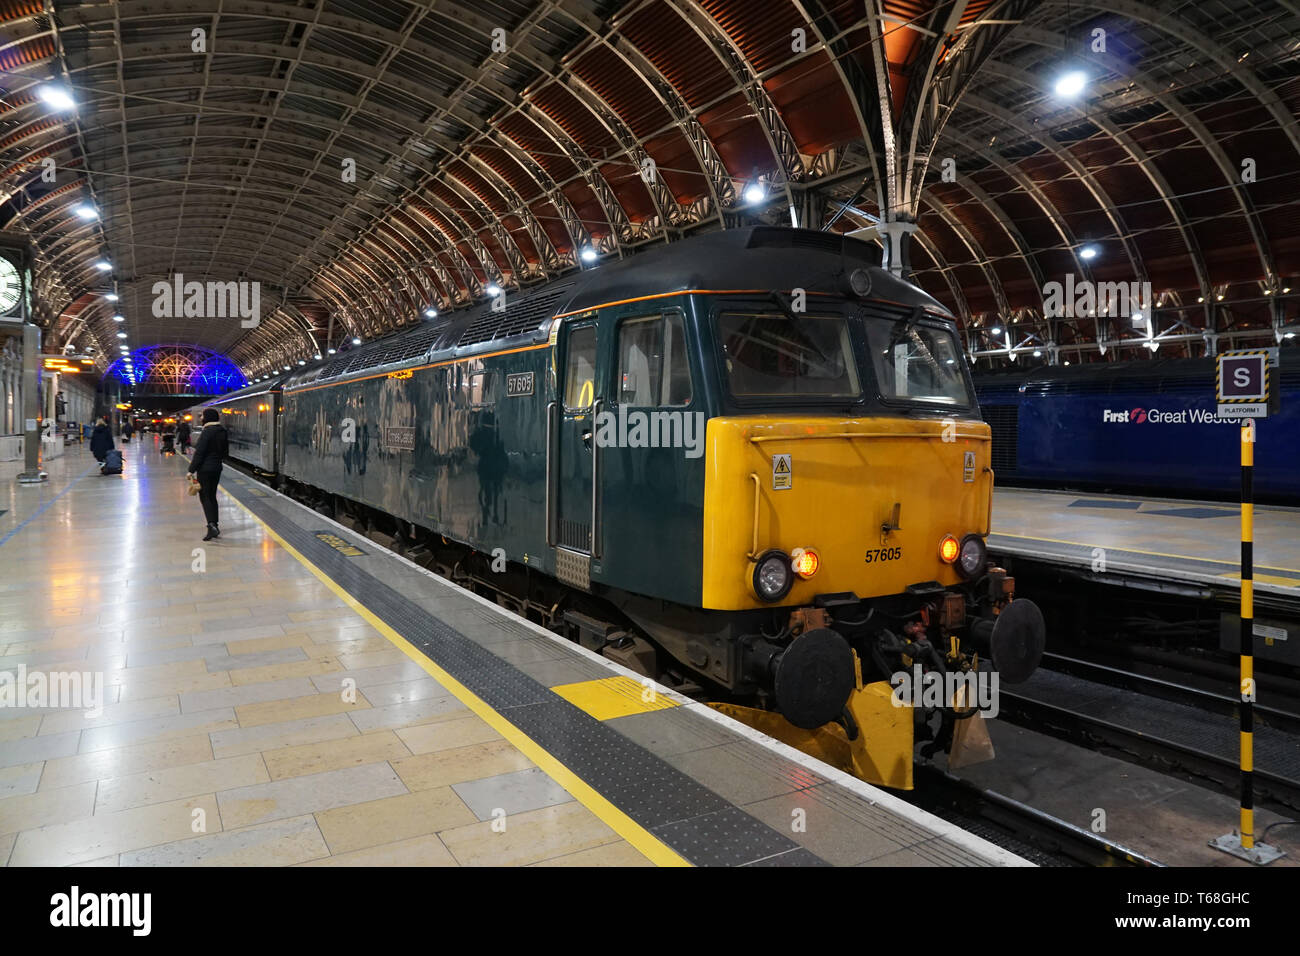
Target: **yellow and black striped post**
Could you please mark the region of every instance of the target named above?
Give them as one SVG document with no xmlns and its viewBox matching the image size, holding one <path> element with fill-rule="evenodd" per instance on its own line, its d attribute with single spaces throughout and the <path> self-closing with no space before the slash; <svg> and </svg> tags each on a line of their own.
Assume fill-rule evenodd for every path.
<svg viewBox="0 0 1300 956">
<path fill-rule="evenodd" d="M 1253 702 L 1255 695 L 1255 684 L 1253 676 L 1253 459 L 1255 424 L 1253 419 L 1243 419 L 1241 429 L 1241 540 L 1240 643 L 1240 765 L 1241 783 L 1240 840 L 1242 849 L 1249 850 L 1254 847 L 1253 811 Z"/>
</svg>

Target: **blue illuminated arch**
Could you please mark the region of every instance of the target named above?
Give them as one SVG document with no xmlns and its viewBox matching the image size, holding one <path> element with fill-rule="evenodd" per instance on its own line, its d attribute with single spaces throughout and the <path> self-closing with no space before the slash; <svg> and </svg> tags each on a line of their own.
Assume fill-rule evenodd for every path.
<svg viewBox="0 0 1300 956">
<path fill-rule="evenodd" d="M 170 345 L 137 348 L 130 353 L 133 367 L 129 372 L 125 358 L 120 358 L 110 365 L 106 374 L 114 376 L 124 385 L 132 385 L 154 394 L 213 396 L 244 387 L 248 381 L 236 365 L 223 355 L 193 346 Z"/>
</svg>

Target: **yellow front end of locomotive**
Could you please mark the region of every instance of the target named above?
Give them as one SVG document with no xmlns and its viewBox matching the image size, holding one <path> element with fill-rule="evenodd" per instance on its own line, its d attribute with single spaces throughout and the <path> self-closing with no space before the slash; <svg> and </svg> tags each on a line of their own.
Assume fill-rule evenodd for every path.
<svg viewBox="0 0 1300 956">
<path fill-rule="evenodd" d="M 750 416 L 711 419 L 707 424 L 702 586 L 704 608 L 738 610 L 774 606 L 758 597 L 752 579 L 756 560 L 772 549 L 797 557 L 800 550 L 813 550 L 817 559 L 803 562 L 813 573 L 807 578 L 796 575 L 789 593 L 773 603 L 777 606 L 810 605 L 816 595 L 851 592 L 861 599 L 900 594 L 910 585 L 934 581 L 949 587 L 960 580 L 955 567 L 941 555 L 942 541 L 989 533 L 993 485 L 990 428 L 980 420 L 889 417 L 856 418 Z"/>
</svg>

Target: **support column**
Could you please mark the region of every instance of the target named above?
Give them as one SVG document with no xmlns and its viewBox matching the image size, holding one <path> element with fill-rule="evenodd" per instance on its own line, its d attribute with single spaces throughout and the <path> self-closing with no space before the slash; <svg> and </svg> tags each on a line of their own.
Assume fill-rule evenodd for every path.
<svg viewBox="0 0 1300 956">
<path fill-rule="evenodd" d="M 881 238 L 884 251 L 881 266 L 899 278 L 910 280 L 911 276 L 909 249 L 909 238 L 918 228 L 916 222 L 900 219 L 880 222 L 876 227 Z"/>
<path fill-rule="evenodd" d="M 40 469 L 41 438 L 39 427 L 38 387 L 40 367 L 40 329 L 31 323 L 23 325 L 23 342 L 22 357 L 23 379 L 22 409 L 25 461 L 25 470 L 16 477 L 20 484 L 35 484 L 45 481 L 49 476 Z"/>
</svg>

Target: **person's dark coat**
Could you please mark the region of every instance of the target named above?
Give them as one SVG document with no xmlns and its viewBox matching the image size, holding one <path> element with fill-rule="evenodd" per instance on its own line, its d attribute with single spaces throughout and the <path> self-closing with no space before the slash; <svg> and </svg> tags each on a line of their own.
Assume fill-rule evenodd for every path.
<svg viewBox="0 0 1300 956">
<path fill-rule="evenodd" d="M 92 432 L 90 443 L 90 449 L 97 460 L 104 461 L 107 451 L 114 448 L 114 443 L 110 427 L 102 423 L 97 423 Z"/>
<path fill-rule="evenodd" d="M 187 422 L 181 422 L 177 427 L 176 433 L 177 439 L 182 445 L 189 445 L 191 438 L 191 425 Z"/>
<path fill-rule="evenodd" d="M 224 459 L 228 453 L 228 436 L 224 425 L 217 422 L 204 425 L 192 456 L 188 472 L 193 473 L 221 473 Z"/>
</svg>

